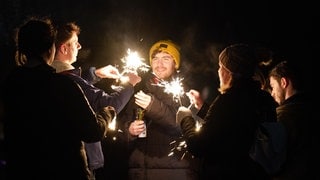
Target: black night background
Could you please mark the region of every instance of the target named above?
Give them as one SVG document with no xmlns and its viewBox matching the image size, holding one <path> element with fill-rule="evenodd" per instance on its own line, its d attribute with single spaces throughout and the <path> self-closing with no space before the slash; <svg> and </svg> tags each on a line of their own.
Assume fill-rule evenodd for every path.
<svg viewBox="0 0 320 180">
<path fill-rule="evenodd" d="M 82 48 L 79 52 L 77 65 L 84 67 L 93 66 L 99 67 L 110 64 L 115 65 L 121 65 L 120 59 L 126 55 L 127 48 L 136 51 L 148 61 L 148 50 L 153 43 L 161 39 L 170 39 L 176 42 L 181 46 L 182 62 L 181 70 L 189 87 L 200 90 L 207 86 L 214 91 L 217 87 L 217 58 L 219 53 L 225 46 L 237 42 L 243 42 L 253 44 L 271 51 L 274 59 L 286 57 L 293 61 L 299 62 L 304 69 L 308 82 L 313 78 L 311 69 L 316 61 L 314 55 L 316 51 L 316 14 L 318 10 L 315 5 L 307 1 L 291 1 L 285 2 L 278 0 L 156 0 L 81 0 L 77 1 L 71 0 L 0 0 L 0 89 L 7 74 L 14 65 L 14 53 L 15 49 L 13 40 L 14 30 L 19 25 L 29 16 L 37 15 L 50 16 L 55 21 L 74 21 L 82 28 L 79 38 Z M 2 119 L 2 110 L 0 102 L 0 119 Z M 0 125 L 0 139 L 3 138 Z"/>
</svg>

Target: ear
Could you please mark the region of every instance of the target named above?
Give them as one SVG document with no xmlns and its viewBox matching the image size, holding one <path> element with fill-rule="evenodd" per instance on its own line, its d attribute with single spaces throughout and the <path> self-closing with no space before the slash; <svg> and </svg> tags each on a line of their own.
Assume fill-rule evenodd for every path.
<svg viewBox="0 0 320 180">
<path fill-rule="evenodd" d="M 284 88 L 288 87 L 289 83 L 289 80 L 287 78 L 283 77 L 280 79 L 280 85 L 283 89 Z"/>
<path fill-rule="evenodd" d="M 63 54 L 67 53 L 67 48 L 65 44 L 63 44 L 58 47 L 56 47 L 56 51 L 57 51 Z"/>
</svg>

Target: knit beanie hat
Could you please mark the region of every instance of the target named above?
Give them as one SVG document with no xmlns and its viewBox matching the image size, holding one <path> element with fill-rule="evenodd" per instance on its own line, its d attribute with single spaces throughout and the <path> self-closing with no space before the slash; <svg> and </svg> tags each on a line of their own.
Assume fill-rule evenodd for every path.
<svg viewBox="0 0 320 180">
<path fill-rule="evenodd" d="M 255 69 L 258 64 L 255 53 L 254 49 L 249 46 L 246 44 L 234 44 L 227 47 L 220 53 L 219 58 L 220 63 L 226 68 L 233 73 L 238 74 L 242 76 L 250 77 L 253 76 Z"/>
<path fill-rule="evenodd" d="M 151 47 L 151 48 L 149 52 L 149 56 L 150 64 L 151 64 L 153 56 L 154 56 L 156 52 L 165 52 L 171 55 L 176 63 L 175 68 L 178 69 L 180 65 L 180 51 L 179 53 L 180 48 L 176 44 L 169 40 L 161 40 L 157 42 Z"/>
</svg>

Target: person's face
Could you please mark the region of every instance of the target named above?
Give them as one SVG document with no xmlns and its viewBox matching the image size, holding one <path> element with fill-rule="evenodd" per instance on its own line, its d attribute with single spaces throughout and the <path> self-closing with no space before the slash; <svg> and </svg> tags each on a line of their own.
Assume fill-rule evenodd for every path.
<svg viewBox="0 0 320 180">
<path fill-rule="evenodd" d="M 170 54 L 164 52 L 160 52 L 155 55 L 151 62 L 151 65 L 153 73 L 155 73 L 156 76 L 161 79 L 168 79 L 175 71 L 175 62 L 173 58 Z"/>
<path fill-rule="evenodd" d="M 285 99 L 285 91 L 283 87 L 281 85 L 281 80 L 279 81 L 274 77 L 271 76 L 269 79 L 270 82 L 270 86 L 271 90 L 270 91 L 271 95 L 278 104 L 282 104 L 282 103 Z"/>
<path fill-rule="evenodd" d="M 81 44 L 78 41 L 78 35 L 75 33 L 74 32 L 72 36 L 65 44 L 67 59 L 69 59 L 69 63 L 71 64 L 75 62 L 76 62 L 77 58 L 78 52 L 81 48 Z"/>
</svg>

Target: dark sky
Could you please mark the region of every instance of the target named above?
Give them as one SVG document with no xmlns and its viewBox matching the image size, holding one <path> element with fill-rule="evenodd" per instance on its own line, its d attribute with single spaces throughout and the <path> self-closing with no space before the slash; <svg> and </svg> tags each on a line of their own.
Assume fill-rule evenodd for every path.
<svg viewBox="0 0 320 180">
<path fill-rule="evenodd" d="M 82 46 L 77 64 L 85 67 L 90 65 L 99 66 L 110 64 L 119 65 L 121 58 L 125 55 L 128 48 L 139 52 L 141 56 L 147 59 L 149 47 L 156 41 L 162 39 L 171 39 L 180 44 L 182 55 L 182 65 L 181 70 L 191 75 L 185 77 L 195 82 L 189 84 L 199 86 L 209 83 L 215 78 L 217 57 L 220 50 L 231 43 L 242 42 L 250 43 L 270 49 L 278 56 L 289 56 L 298 61 L 302 58 L 310 58 L 315 46 L 315 19 L 316 15 L 315 6 L 306 1 L 284 3 L 279 0 L 160 0 L 81 0 L 77 1 L 71 0 L 58 0 L 54 1 L 44 0 L 0 0 L 0 34 L 0 43 L 1 47 L 0 58 L 1 82 L 12 65 L 13 49 L 12 32 L 27 16 L 36 15 L 43 15 L 52 17 L 56 21 L 75 21 L 82 29 L 79 39 Z M 303 53 L 307 51 L 312 53 Z"/>
</svg>

